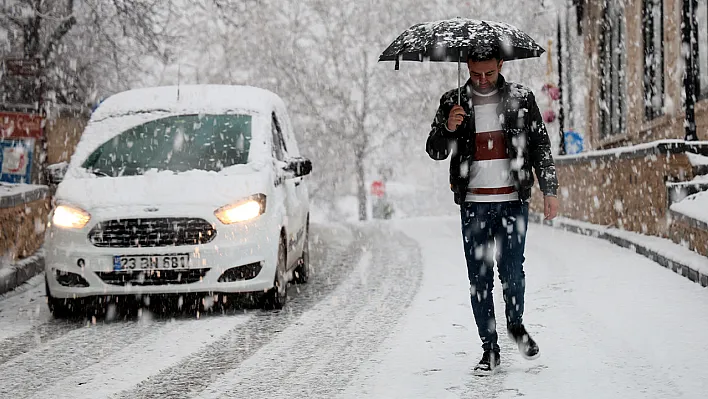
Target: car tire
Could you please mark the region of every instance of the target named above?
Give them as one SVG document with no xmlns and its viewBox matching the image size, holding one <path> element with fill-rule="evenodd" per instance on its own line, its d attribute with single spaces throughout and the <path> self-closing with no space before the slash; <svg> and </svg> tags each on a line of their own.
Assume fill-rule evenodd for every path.
<svg viewBox="0 0 708 399">
<path fill-rule="evenodd" d="M 47 299 L 48 308 L 53 316 L 58 319 L 74 319 L 80 316 L 84 313 L 84 308 L 78 300 L 74 299 L 55 298 L 51 295 L 47 279 L 45 277 L 45 288 Z"/>
<path fill-rule="evenodd" d="M 305 234 L 302 254 L 298 261 L 298 265 L 294 272 L 294 282 L 297 284 L 304 284 L 308 282 L 310 276 L 311 268 L 310 270 L 309 247 L 309 220 L 305 229 Z"/>
<path fill-rule="evenodd" d="M 275 310 L 282 309 L 287 301 L 287 284 L 288 282 L 286 278 L 287 249 L 285 241 L 281 236 L 281 238 L 278 249 L 277 263 L 274 281 L 274 286 L 265 293 L 262 299 L 262 308 L 266 310 Z"/>
</svg>

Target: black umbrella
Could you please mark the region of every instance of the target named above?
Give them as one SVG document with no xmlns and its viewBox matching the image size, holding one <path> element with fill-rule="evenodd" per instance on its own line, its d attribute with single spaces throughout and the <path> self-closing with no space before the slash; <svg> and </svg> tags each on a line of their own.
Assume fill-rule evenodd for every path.
<svg viewBox="0 0 708 399">
<path fill-rule="evenodd" d="M 538 57 L 545 52 L 530 36 L 512 25 L 499 22 L 457 18 L 453 19 L 417 24 L 409 28 L 396 38 L 380 56 L 378 61 L 396 61 L 395 69 L 399 70 L 399 61 L 458 61 L 458 87 L 461 87 L 461 61 L 467 58 L 470 51 L 481 52 L 499 50 L 503 60 L 513 60 Z M 460 95 L 458 90 L 458 104 Z"/>
</svg>

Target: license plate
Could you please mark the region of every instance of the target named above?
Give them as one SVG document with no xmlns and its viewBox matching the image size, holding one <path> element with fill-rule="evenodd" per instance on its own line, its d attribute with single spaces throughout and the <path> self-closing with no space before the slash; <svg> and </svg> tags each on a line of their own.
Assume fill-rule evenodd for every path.
<svg viewBox="0 0 708 399">
<path fill-rule="evenodd" d="M 189 268 L 189 254 L 171 254 L 169 255 L 154 255 L 132 256 L 114 256 L 113 266 L 114 270 L 120 271 L 123 270 L 177 270 Z"/>
</svg>

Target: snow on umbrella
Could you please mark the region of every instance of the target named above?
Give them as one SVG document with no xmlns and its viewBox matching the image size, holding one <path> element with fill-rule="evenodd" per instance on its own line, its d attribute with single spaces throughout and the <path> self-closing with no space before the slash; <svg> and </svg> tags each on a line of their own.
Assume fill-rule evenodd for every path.
<svg viewBox="0 0 708 399">
<path fill-rule="evenodd" d="M 399 61 L 439 61 L 443 62 L 454 61 L 458 62 L 458 88 L 460 85 L 461 61 L 467 58 L 469 52 L 474 49 L 475 52 L 494 51 L 498 48 L 504 61 L 538 57 L 545 52 L 530 36 L 517 28 L 506 23 L 471 19 L 456 18 L 413 25 L 396 38 L 380 56 L 378 61 L 396 61 L 395 69 L 399 70 Z"/>
</svg>

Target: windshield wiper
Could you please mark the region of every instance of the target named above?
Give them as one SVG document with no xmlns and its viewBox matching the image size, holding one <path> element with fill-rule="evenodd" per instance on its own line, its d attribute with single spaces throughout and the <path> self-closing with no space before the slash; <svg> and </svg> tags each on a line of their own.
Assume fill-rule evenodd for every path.
<svg viewBox="0 0 708 399">
<path fill-rule="evenodd" d="M 97 176 L 106 177 L 111 177 L 110 175 L 104 172 L 97 169 L 92 169 L 88 171 Z"/>
</svg>

